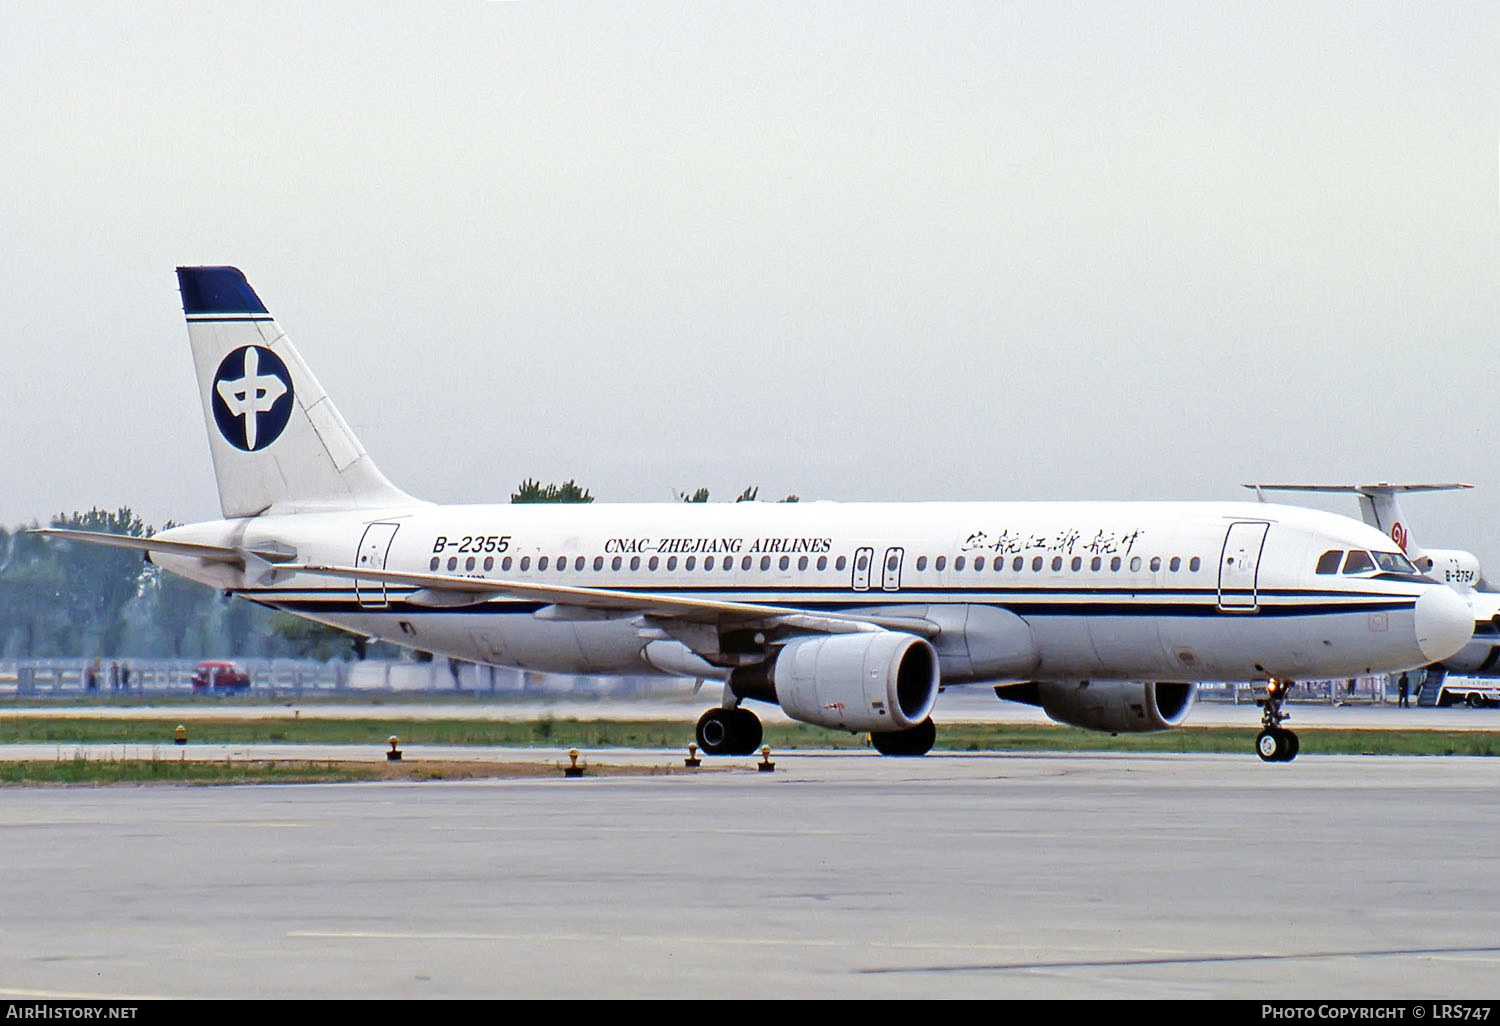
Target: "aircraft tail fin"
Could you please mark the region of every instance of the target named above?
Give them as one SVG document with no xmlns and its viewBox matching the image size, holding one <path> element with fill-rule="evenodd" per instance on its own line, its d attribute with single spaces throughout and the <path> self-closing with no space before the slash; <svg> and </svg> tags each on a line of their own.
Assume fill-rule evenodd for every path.
<svg viewBox="0 0 1500 1026">
<path fill-rule="evenodd" d="M 304 362 L 237 267 L 177 267 L 179 284 L 224 517 L 251 517 L 272 509 L 283 511 L 372 508 L 413 504 L 417 501 L 391 484 L 375 465 Z"/>
</svg>

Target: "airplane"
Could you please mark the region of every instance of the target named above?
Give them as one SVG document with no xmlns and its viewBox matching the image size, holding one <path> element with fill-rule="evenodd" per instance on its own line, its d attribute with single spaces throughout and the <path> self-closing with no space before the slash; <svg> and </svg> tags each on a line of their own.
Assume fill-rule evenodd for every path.
<svg viewBox="0 0 1500 1026">
<path fill-rule="evenodd" d="M 1445 674 L 1484 678 L 1500 677 L 1500 593 L 1489 588 L 1477 555 L 1464 550 L 1420 547 L 1397 498 L 1404 493 L 1470 489 L 1472 485 L 1461 483 L 1419 484 L 1382 483 L 1367 485 L 1246 484 L 1260 496 L 1264 491 L 1294 491 L 1314 493 L 1344 493 L 1357 495 L 1363 521 L 1390 537 L 1422 572 L 1456 590 L 1470 605 L 1474 622 L 1472 641 L 1455 654 L 1426 668 L 1439 684 Z"/>
<path fill-rule="evenodd" d="M 43 528 L 42 535 L 135 549 L 168 571 L 255 602 L 375 639 L 463 660 L 564 673 L 669 675 L 722 682 L 722 702 L 699 717 L 695 738 L 706 755 L 750 754 L 761 744 L 762 725 L 745 700 L 774 703 L 794 720 L 868 735 L 882 755 L 923 755 L 936 741 L 931 713 L 942 687 L 992 685 L 998 697 L 1038 705 L 1059 722 L 1110 732 L 1166 730 L 1184 722 L 1202 680 L 1266 681 L 1257 753 L 1266 762 L 1291 761 L 1300 747 L 1282 706 L 1294 681 L 1401 670 L 1446 659 L 1469 641 L 1470 609 L 1453 591 L 1422 576 L 1381 532 L 1348 517 L 1299 507 L 1243 502 L 1012 502 L 438 505 L 411 497 L 385 478 L 239 269 L 207 266 L 176 269 L 222 509 L 221 520 L 175 527 L 147 539 Z"/>
</svg>

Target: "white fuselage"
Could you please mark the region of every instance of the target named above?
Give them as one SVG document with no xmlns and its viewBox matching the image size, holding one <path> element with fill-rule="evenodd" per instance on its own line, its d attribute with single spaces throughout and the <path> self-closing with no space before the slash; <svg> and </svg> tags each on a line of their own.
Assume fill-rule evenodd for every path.
<svg viewBox="0 0 1500 1026">
<path fill-rule="evenodd" d="M 819 611 L 918 617 L 937 623 L 944 683 L 987 680 L 1139 679 L 1176 681 L 1321 678 L 1406 669 L 1447 657 L 1467 640 L 1466 614 L 1452 591 L 1412 573 L 1317 574 L 1318 557 L 1329 549 L 1391 551 L 1395 547 L 1377 530 L 1336 514 L 1264 503 L 1048 502 L 853 504 L 415 505 L 378 511 L 277 514 L 177 527 L 160 538 L 293 552 L 298 562 L 741 602 Z M 297 574 L 265 584 L 225 565 L 157 552 L 151 558 L 167 569 L 255 601 L 396 644 L 468 660 L 558 672 L 714 675 L 724 670 L 675 647 L 639 617 L 506 596 L 456 605 L 420 588 Z"/>
</svg>

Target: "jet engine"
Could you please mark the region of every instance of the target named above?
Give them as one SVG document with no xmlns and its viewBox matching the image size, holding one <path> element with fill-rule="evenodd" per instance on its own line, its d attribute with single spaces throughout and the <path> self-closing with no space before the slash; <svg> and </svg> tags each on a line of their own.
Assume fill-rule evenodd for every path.
<svg viewBox="0 0 1500 1026">
<path fill-rule="evenodd" d="M 1041 707 L 1051 719 L 1063 724 L 1112 733 L 1157 732 L 1179 726 L 1185 719 L 1196 697 L 1197 687 L 1195 683 L 1081 680 L 1060 682 L 1031 682 L 996 686 L 995 693 L 1002 699 Z"/>
<path fill-rule="evenodd" d="M 929 717 L 939 689 L 938 657 L 932 645 L 920 637 L 899 632 L 880 631 L 795 638 L 782 646 L 772 661 L 732 671 L 728 684 L 736 696 L 778 703 L 789 717 L 812 724 L 851 731 L 889 732 L 910 729 L 923 723 Z"/>
</svg>

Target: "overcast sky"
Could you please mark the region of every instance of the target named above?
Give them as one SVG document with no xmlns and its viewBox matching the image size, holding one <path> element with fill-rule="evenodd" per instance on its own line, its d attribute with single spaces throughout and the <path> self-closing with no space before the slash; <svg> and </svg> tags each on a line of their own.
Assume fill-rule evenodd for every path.
<svg viewBox="0 0 1500 1026">
<path fill-rule="evenodd" d="M 411 493 L 438 501 L 505 501 L 521 478 L 578 479 L 601 500 L 669 501 L 674 489 L 834 499 L 1241 498 L 1241 481 L 1465 480 L 1475 492 L 1410 499 L 1419 540 L 1474 548 L 1500 576 L 1500 169 L 1500 5 L 1477 3 L 788 3 L 182 3 L 138 2 L 0 5 L 0 309 L 8 383 L 0 409 L 0 523 L 13 525 L 81 507 L 130 505 L 154 524 L 219 515 L 173 270 L 179 263 L 239 265 L 388 476 Z"/>
</svg>

